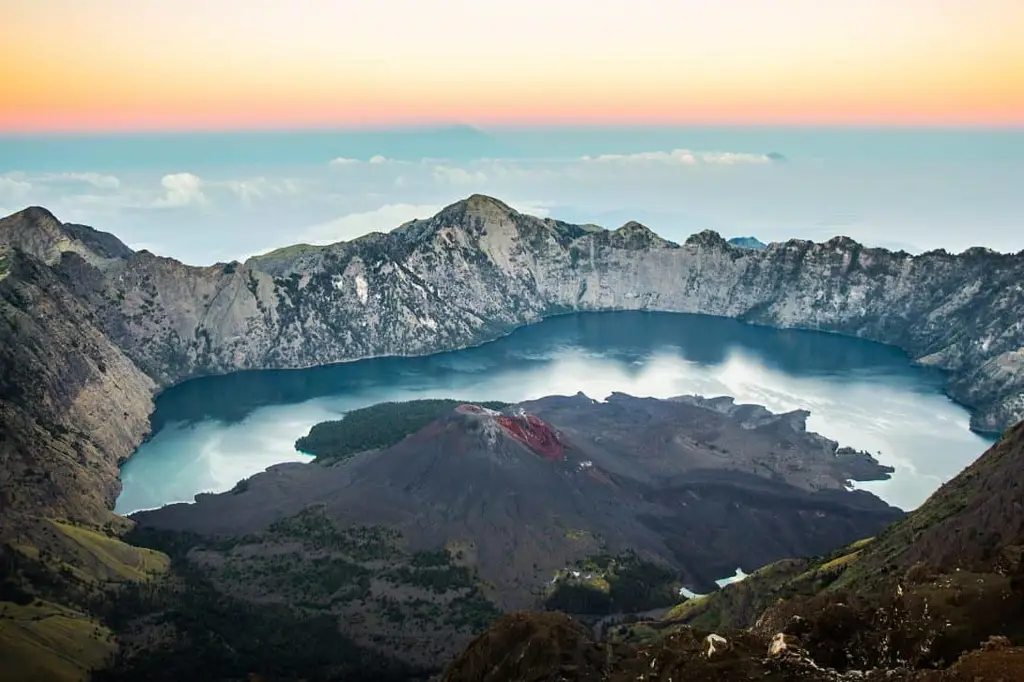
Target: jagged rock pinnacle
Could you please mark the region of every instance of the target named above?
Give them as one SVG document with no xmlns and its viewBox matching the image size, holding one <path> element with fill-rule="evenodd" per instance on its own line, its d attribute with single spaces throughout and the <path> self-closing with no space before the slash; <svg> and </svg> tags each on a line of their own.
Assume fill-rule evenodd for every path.
<svg viewBox="0 0 1024 682">
<path fill-rule="evenodd" d="M 701 246 L 708 246 L 723 247 L 728 246 L 728 242 L 716 231 L 707 229 L 688 237 L 685 243 L 686 245 Z"/>
</svg>

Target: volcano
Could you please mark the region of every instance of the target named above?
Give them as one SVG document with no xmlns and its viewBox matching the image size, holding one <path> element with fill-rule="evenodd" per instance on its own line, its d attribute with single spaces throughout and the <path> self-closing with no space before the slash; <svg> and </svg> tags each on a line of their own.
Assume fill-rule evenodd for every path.
<svg viewBox="0 0 1024 682">
<path fill-rule="evenodd" d="M 805 430 L 806 411 L 775 415 L 761 407 L 693 397 L 661 400 L 614 394 L 603 403 L 581 394 L 546 398 L 514 405 L 500 412 L 464 403 L 389 448 L 364 452 L 334 466 L 292 463 L 277 465 L 251 479 L 243 492 L 198 496 L 195 504 L 178 504 L 133 515 L 143 528 L 163 528 L 226 538 L 259 531 L 314 504 L 341 526 L 385 526 L 397 529 L 413 552 L 455 546 L 463 548 L 482 577 L 496 587 L 504 608 L 536 606 L 537 594 L 556 572 L 577 560 L 603 552 L 632 551 L 679 572 L 683 581 L 698 589 L 714 589 L 713 581 L 741 567 L 752 569 L 784 557 L 813 555 L 872 534 L 903 514 L 867 492 L 848 490 L 849 478 L 885 478 L 889 473 L 867 454 L 840 451 L 836 443 Z"/>
</svg>

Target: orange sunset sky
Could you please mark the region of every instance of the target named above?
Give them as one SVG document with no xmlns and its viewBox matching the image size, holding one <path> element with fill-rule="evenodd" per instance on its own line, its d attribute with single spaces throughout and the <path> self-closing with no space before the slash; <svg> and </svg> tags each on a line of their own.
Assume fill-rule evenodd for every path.
<svg viewBox="0 0 1024 682">
<path fill-rule="evenodd" d="M 377 126 L 460 122 L 479 125 L 756 123 L 777 124 L 1024 125 L 1024 0 L 503 0 L 175 0 L 0 0 L 0 132 L 163 130 Z"/>
</svg>

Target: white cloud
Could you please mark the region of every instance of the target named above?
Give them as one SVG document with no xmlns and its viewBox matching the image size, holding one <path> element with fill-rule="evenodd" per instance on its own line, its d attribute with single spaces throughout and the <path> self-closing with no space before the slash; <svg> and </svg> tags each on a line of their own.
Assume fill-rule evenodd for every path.
<svg viewBox="0 0 1024 682">
<path fill-rule="evenodd" d="M 266 186 L 266 181 L 262 178 L 258 178 L 253 180 L 234 180 L 226 181 L 225 185 L 241 199 L 244 203 L 249 204 L 255 199 L 260 199 L 265 196 Z"/>
<path fill-rule="evenodd" d="M 182 172 L 164 175 L 161 180 L 161 185 L 165 190 L 164 194 L 153 203 L 155 207 L 181 207 L 206 204 L 208 201 L 203 191 L 203 182 L 201 178 L 191 173 Z"/>
<path fill-rule="evenodd" d="M 434 166 L 433 173 L 434 179 L 445 184 L 458 185 L 466 185 L 481 184 L 487 182 L 487 176 L 481 171 L 477 170 L 471 171 L 463 168 L 443 165 Z"/>
<path fill-rule="evenodd" d="M 765 154 L 725 152 L 697 152 L 685 149 L 676 149 L 669 152 L 645 152 L 626 154 L 606 154 L 595 156 L 585 156 L 581 158 L 585 162 L 612 163 L 662 163 L 689 166 L 694 166 L 702 164 L 713 165 L 772 164 L 772 158 Z"/>
<path fill-rule="evenodd" d="M 66 173 L 55 173 L 43 174 L 37 177 L 39 182 L 50 183 L 79 182 L 91 185 L 99 189 L 118 189 L 121 185 L 120 179 L 115 176 L 102 174 L 94 172 L 76 173 L 78 172 L 68 172 Z"/>
<path fill-rule="evenodd" d="M 770 164 L 774 161 L 768 155 L 762 154 L 722 152 L 703 153 L 702 159 L 705 163 L 729 165 L 746 164 Z"/>
<path fill-rule="evenodd" d="M 444 207 L 440 205 L 421 205 L 397 203 L 385 205 L 370 211 L 354 213 L 306 229 L 298 237 L 298 241 L 318 245 L 335 243 L 341 241 L 348 241 L 371 232 L 388 232 L 404 223 L 417 218 L 430 218 Z"/>
<path fill-rule="evenodd" d="M 291 195 L 299 194 L 302 190 L 301 182 L 293 179 L 271 180 L 264 177 L 258 177 L 244 180 L 228 180 L 217 183 L 205 183 L 211 185 L 220 185 L 226 187 L 246 204 L 250 204 L 257 199 L 264 199 L 276 196 Z"/>
<path fill-rule="evenodd" d="M 549 217 L 551 212 L 548 206 L 547 202 L 533 201 L 503 201 L 512 208 L 521 213 L 540 218 L 544 218 Z M 500 199 L 502 197 L 495 197 Z"/>
<path fill-rule="evenodd" d="M 8 200 L 17 200 L 27 195 L 32 189 L 32 184 L 24 180 L 19 178 L 17 173 L 0 176 L 0 195 Z"/>
<path fill-rule="evenodd" d="M 27 173 L 23 171 L 11 171 L 0 177 L 17 182 L 40 185 L 53 184 L 82 183 L 87 184 L 99 189 L 118 189 L 121 185 L 121 180 L 115 176 L 92 172 Z"/>
<path fill-rule="evenodd" d="M 390 146 L 370 164 L 368 152 L 348 151 L 344 161 L 246 167 L 242 172 L 226 164 L 203 170 L 201 175 L 102 167 L 112 173 L 51 172 L 44 183 L 43 173 L 0 173 L 0 205 L 17 209 L 33 203 L 46 206 L 62 219 L 93 225 L 129 241 L 159 245 L 154 251 L 198 264 L 301 241 L 324 243 L 350 239 L 370 231 L 387 231 L 414 217 L 430 217 L 442 206 L 479 191 L 491 195 L 528 214 L 615 227 L 635 218 L 674 242 L 708 226 L 728 236 L 752 234 L 766 241 L 794 236 L 823 238 L 842 233 L 869 243 L 900 241 L 921 248 L 940 246 L 959 251 L 974 242 L 1015 252 L 1021 249 L 1018 234 L 1024 211 L 1011 180 L 1020 175 L 1021 161 L 1003 166 L 949 161 L 937 172 L 922 173 L 922 159 L 851 164 L 845 159 L 804 159 L 745 153 L 762 147 L 736 142 L 698 151 L 657 143 L 614 151 L 637 152 L 581 158 L 586 148 L 570 156 L 399 160 Z M 856 221 L 839 222 L 843 216 L 856 216 Z"/>
<path fill-rule="evenodd" d="M 333 167 L 346 167 L 358 165 L 364 163 L 364 161 L 356 158 L 346 157 L 338 157 L 330 160 L 329 165 Z M 394 160 L 382 155 L 378 154 L 370 157 L 365 163 L 379 165 L 396 162 Z"/>
</svg>

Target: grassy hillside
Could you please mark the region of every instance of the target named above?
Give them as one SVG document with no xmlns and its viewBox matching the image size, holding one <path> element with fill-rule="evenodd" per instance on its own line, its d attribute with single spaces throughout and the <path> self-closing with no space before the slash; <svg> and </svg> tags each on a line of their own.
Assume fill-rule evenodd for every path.
<svg viewBox="0 0 1024 682">
<path fill-rule="evenodd" d="M 0 601 L 0 665 L 0 682 L 22 682 L 29 679 L 35 682 L 67 682 L 86 679 L 91 668 L 100 666 L 115 652 L 116 646 L 112 632 L 82 612 L 46 601 L 35 600 L 29 604 L 22 605 Z"/>
<path fill-rule="evenodd" d="M 782 631 L 798 635 L 818 663 L 838 667 L 945 666 L 993 635 L 1008 636 L 1012 642 L 1024 641 L 1024 508 L 1020 503 L 1024 478 L 1024 423 L 1008 430 L 1000 441 L 902 521 L 894 523 L 878 535 L 814 560 L 785 560 L 763 568 L 744 581 L 674 607 L 666 617 L 667 621 L 711 629 L 750 627 L 763 636 Z"/>
<path fill-rule="evenodd" d="M 91 668 L 102 666 L 118 649 L 112 632 L 96 614 L 96 605 L 116 599 L 127 585 L 151 581 L 167 572 L 170 559 L 162 553 L 133 546 L 100 529 L 73 524 L 65 520 L 35 519 L 33 523 L 25 525 L 26 533 L 13 542 L 0 545 L 0 661 L 0 681 L 69 681 L 86 679 Z"/>
</svg>

